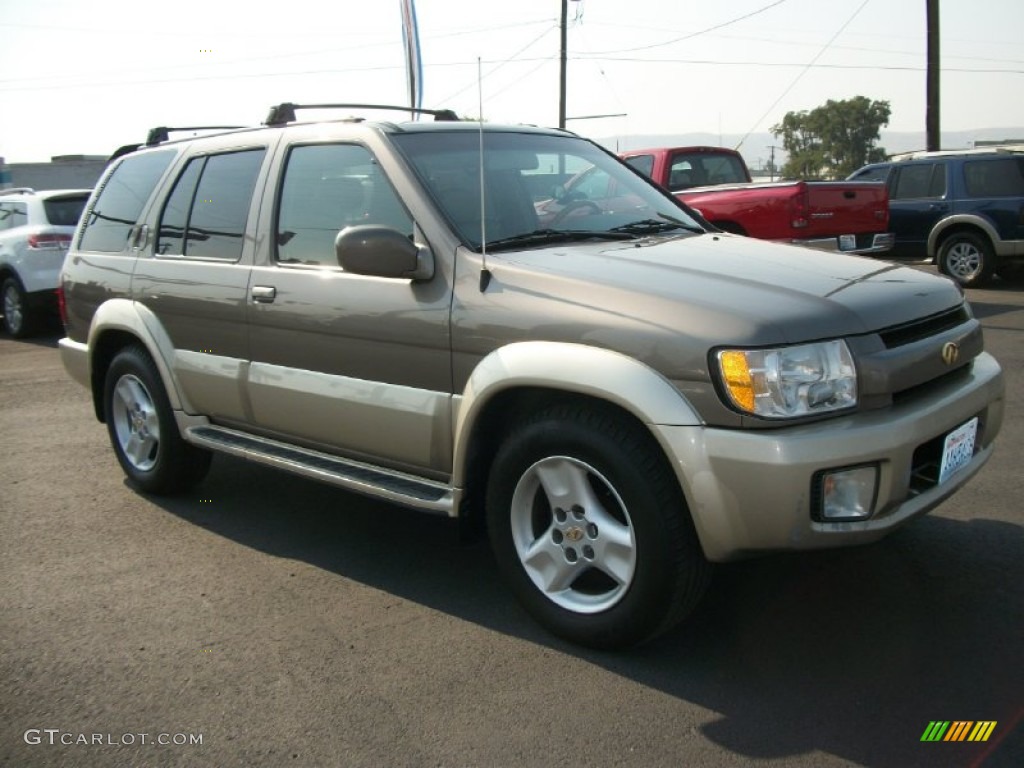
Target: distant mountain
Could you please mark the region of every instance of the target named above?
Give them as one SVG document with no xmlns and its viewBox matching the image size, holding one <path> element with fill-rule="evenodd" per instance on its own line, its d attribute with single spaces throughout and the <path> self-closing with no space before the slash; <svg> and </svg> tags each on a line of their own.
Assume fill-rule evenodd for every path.
<svg viewBox="0 0 1024 768">
<path fill-rule="evenodd" d="M 617 152 L 647 147 L 709 145 L 736 148 L 742 139 L 743 143 L 738 148 L 752 170 L 766 168 L 771 154 L 770 147 L 775 146 L 775 164 L 780 168 L 786 160 L 786 154 L 781 145 L 781 140 L 766 132 L 754 133 L 743 139 L 743 135 L 692 132 L 683 134 L 658 134 L 615 136 L 594 139 L 610 150 Z M 943 149 L 973 148 L 976 141 L 1016 141 L 1024 144 L 1024 127 L 990 128 L 943 133 Z M 924 149 L 926 145 L 925 132 L 903 132 L 881 131 L 879 144 L 889 154 L 894 154 Z"/>
</svg>

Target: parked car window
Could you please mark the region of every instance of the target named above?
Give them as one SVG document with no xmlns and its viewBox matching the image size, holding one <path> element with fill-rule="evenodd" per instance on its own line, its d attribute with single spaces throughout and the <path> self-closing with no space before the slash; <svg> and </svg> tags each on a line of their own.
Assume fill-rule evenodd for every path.
<svg viewBox="0 0 1024 768">
<path fill-rule="evenodd" d="M 901 168 L 891 195 L 892 199 L 905 199 L 940 198 L 944 196 L 946 192 L 945 166 L 940 163 L 923 163 L 905 166 Z"/>
<path fill-rule="evenodd" d="M 186 231 L 185 256 L 220 259 L 234 261 L 241 257 L 245 230 L 257 176 L 265 154 L 264 148 L 210 156 L 206 160 L 196 191 Z"/>
<path fill-rule="evenodd" d="M 883 182 L 887 180 L 890 172 L 890 166 L 879 166 L 877 167 L 869 168 L 849 176 L 850 180 L 869 182 Z"/>
<path fill-rule="evenodd" d="M 88 199 L 88 194 L 81 194 L 67 197 L 52 197 L 44 200 L 43 204 L 48 222 L 55 226 L 76 226 Z"/>
<path fill-rule="evenodd" d="M 654 155 L 639 155 L 627 158 L 625 162 L 649 178 L 653 177 L 653 173 Z"/>
<path fill-rule="evenodd" d="M 185 255 L 184 235 L 188 224 L 188 218 L 195 195 L 195 191 L 202 168 L 206 161 L 204 156 L 190 161 L 175 183 L 174 189 L 168 199 L 161 217 L 156 248 L 156 253 L 160 255 Z"/>
<path fill-rule="evenodd" d="M 98 197 L 89 211 L 79 247 L 82 251 L 120 252 L 125 249 L 130 231 L 159 180 L 175 156 L 175 150 L 165 150 L 137 155 L 126 156 L 107 179 Z"/>
<path fill-rule="evenodd" d="M 1024 197 L 1024 158 L 1000 158 L 993 160 L 968 161 L 964 163 L 964 176 L 967 193 L 972 197 Z"/>
<path fill-rule="evenodd" d="M 289 152 L 280 197 L 276 235 L 278 262 L 285 263 L 338 267 L 334 241 L 339 231 L 347 226 L 369 224 L 386 226 L 412 237 L 414 221 L 402 205 L 385 175 L 369 150 L 359 144 L 298 145 Z"/>
<path fill-rule="evenodd" d="M 23 226 L 27 223 L 27 205 L 24 203 L 0 203 L 0 230 L 12 229 Z"/>
<path fill-rule="evenodd" d="M 724 151 L 722 152 L 692 152 L 675 154 L 672 158 L 668 180 L 670 190 L 680 190 L 695 186 L 748 183 L 746 167 L 740 158 Z"/>
</svg>

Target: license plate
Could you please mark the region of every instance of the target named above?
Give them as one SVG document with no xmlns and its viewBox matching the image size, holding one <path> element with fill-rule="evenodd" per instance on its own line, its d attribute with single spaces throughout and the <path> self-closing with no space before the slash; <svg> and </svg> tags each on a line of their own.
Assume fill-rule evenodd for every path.
<svg viewBox="0 0 1024 768">
<path fill-rule="evenodd" d="M 843 251 L 853 250 L 857 247 L 856 236 L 851 234 L 839 235 L 839 242 L 840 250 Z"/>
<path fill-rule="evenodd" d="M 976 417 L 949 433 L 946 437 L 944 443 L 939 478 L 940 485 L 969 463 L 973 455 L 979 419 Z"/>
</svg>

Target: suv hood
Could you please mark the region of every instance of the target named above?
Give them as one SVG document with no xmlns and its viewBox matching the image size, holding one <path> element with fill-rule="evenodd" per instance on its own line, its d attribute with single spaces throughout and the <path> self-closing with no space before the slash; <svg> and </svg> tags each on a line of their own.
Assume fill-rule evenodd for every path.
<svg viewBox="0 0 1024 768">
<path fill-rule="evenodd" d="M 619 323 L 639 323 L 706 340 L 709 346 L 786 344 L 864 334 L 931 316 L 960 305 L 964 299 L 953 281 L 910 268 L 872 259 L 830 253 L 725 234 L 706 234 L 656 238 L 622 243 L 591 243 L 495 254 L 492 263 L 506 265 L 501 276 L 506 289 L 559 300 L 575 308 L 573 318 L 586 324 L 587 308 L 606 317 L 594 325 L 606 325 L 609 312 L 619 316 Z M 524 297 L 524 310 L 533 303 Z"/>
</svg>

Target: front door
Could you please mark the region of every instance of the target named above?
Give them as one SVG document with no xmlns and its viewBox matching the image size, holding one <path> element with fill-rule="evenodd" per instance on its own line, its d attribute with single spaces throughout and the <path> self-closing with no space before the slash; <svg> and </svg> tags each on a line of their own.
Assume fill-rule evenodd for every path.
<svg viewBox="0 0 1024 768">
<path fill-rule="evenodd" d="M 340 229 L 359 224 L 386 225 L 415 238 L 415 225 L 370 150 L 357 143 L 319 143 L 286 146 L 274 203 L 272 241 L 252 272 L 248 311 L 251 345 L 248 391 L 255 428 L 290 441 L 399 469 L 444 476 L 451 468 L 451 370 L 449 337 L 450 287 L 440 273 L 428 281 L 374 278 L 347 273 L 337 264 L 333 243 Z"/>
</svg>

